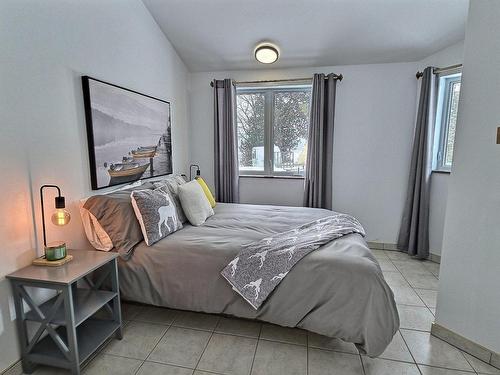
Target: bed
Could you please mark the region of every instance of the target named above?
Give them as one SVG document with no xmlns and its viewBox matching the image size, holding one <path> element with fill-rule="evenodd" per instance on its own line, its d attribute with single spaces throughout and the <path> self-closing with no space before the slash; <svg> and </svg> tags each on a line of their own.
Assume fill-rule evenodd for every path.
<svg viewBox="0 0 500 375">
<path fill-rule="evenodd" d="M 120 259 L 119 264 L 120 290 L 123 299 L 164 307 L 210 313 L 225 314 L 242 318 L 256 319 L 289 327 L 296 327 L 356 344 L 361 353 L 374 357 L 380 355 L 391 341 L 399 326 L 399 319 L 392 291 L 386 283 L 377 261 L 359 234 L 350 234 L 331 242 L 306 256 L 291 270 L 260 309 L 256 310 L 237 294 L 220 274 L 221 270 L 237 255 L 242 245 L 295 228 L 307 222 L 331 215 L 331 211 L 307 208 L 218 203 L 213 216 L 198 228 L 186 223 L 184 228 L 172 234 L 149 247 L 143 242 L 136 247 L 132 257 L 127 261 Z"/>
</svg>

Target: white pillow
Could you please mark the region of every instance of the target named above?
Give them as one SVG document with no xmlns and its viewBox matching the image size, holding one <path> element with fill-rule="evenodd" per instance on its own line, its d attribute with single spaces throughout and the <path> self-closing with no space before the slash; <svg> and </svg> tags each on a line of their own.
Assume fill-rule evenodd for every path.
<svg viewBox="0 0 500 375">
<path fill-rule="evenodd" d="M 208 217 L 209 217 L 215 214 L 204 192 L 199 183 L 195 179 L 178 187 L 178 195 L 184 212 L 191 225 L 198 226 L 204 223 Z"/>
</svg>

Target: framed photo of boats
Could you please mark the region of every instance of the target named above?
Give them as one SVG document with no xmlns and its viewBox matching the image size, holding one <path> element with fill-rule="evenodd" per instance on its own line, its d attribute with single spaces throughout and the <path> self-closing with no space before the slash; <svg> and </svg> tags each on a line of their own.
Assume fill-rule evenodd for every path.
<svg viewBox="0 0 500 375">
<path fill-rule="evenodd" d="M 94 190 L 147 178 L 164 175 L 172 173 L 171 111 L 169 102 L 96 79 L 83 75 L 82 81 L 87 130 L 92 190 Z"/>
</svg>

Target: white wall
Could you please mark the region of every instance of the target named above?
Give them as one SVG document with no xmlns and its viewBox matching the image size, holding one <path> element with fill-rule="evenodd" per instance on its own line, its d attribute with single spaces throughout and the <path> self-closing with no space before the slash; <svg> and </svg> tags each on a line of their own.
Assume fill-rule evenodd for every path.
<svg viewBox="0 0 500 375">
<path fill-rule="evenodd" d="M 500 64 L 500 3 L 496 0 L 471 1 L 466 34 L 462 89 L 459 107 L 453 171 L 450 176 L 437 309 L 437 323 L 500 354 L 500 214 L 500 145 L 495 145 L 497 128 L 500 124 L 499 100 L 500 96 L 500 76 L 497 71 Z"/>
<path fill-rule="evenodd" d="M 213 78 L 232 78 L 238 80 L 251 80 L 293 78 L 310 76 L 315 72 L 329 72 L 344 73 L 345 79 L 338 85 L 336 111 L 334 158 L 334 208 L 357 216 L 367 228 L 367 240 L 392 243 L 396 242 L 406 188 L 416 109 L 418 102 L 415 72 L 431 65 L 440 67 L 461 63 L 463 59 L 463 41 L 415 63 L 306 68 L 258 71 L 240 71 L 197 73 L 191 74 L 190 99 L 190 123 L 192 134 L 191 161 L 199 164 L 209 183 L 213 182 L 213 168 L 212 93 L 209 83 Z M 302 205 L 303 180 L 292 179 L 240 178 L 240 195 L 242 203 L 294 205 Z M 448 174 L 432 174 L 430 228 L 430 247 L 432 253 L 440 255 L 447 194 Z"/>
<path fill-rule="evenodd" d="M 352 214 L 359 218 L 367 230 L 369 240 L 394 243 L 398 232 L 407 181 L 415 112 L 417 83 L 415 76 L 417 65 L 413 63 L 305 68 L 279 70 L 194 73 L 190 78 L 191 83 L 190 90 L 191 161 L 199 164 L 209 184 L 213 184 L 213 142 L 212 91 L 209 84 L 212 79 L 229 77 L 239 80 L 275 79 L 309 77 L 315 72 L 328 72 L 342 73 L 345 78 L 338 85 L 336 111 L 334 157 L 334 209 Z M 241 202 L 302 205 L 303 180 L 290 180 L 254 178 L 241 178 L 240 183 Z"/>
<path fill-rule="evenodd" d="M 448 173 L 433 173 L 431 179 L 430 215 L 429 222 L 430 231 L 429 236 L 430 247 L 432 254 L 441 255 L 445 217 L 449 175 Z M 442 67 L 463 63 L 464 42 L 462 41 L 426 58 L 418 63 L 420 72 L 427 66 Z"/>
<path fill-rule="evenodd" d="M 36 254 L 33 248 L 40 242 L 35 235 L 32 207 L 33 201 L 37 225 L 39 208 L 38 189 L 42 183 L 55 183 L 60 185 L 67 199 L 73 219 L 69 226 L 57 229 L 49 225 L 49 237 L 64 238 L 72 248 L 86 247 L 87 243 L 83 236 L 76 201 L 91 193 L 85 125 L 80 75 L 88 75 L 167 100 L 172 101 L 174 168 L 178 171 L 186 171 L 188 137 L 187 114 L 187 70 L 140 0 L 107 0 L 65 1 L 5 0 L 0 3 L 0 80 L 0 131 L 1 189 L 0 214 L 0 239 L 2 244 L 0 268 L 0 372 L 19 358 L 11 308 L 8 303 L 10 291 L 5 275 L 31 262 Z"/>
</svg>

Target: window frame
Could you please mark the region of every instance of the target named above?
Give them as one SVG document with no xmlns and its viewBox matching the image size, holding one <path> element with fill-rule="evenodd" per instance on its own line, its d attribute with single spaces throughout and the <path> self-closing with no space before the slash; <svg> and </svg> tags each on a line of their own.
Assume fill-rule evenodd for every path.
<svg viewBox="0 0 500 375">
<path fill-rule="evenodd" d="M 446 165 L 446 155 L 449 130 L 449 121 L 453 96 L 452 92 L 454 83 L 461 82 L 462 75 L 460 71 L 448 74 L 439 77 L 438 86 L 438 96 L 436 110 L 434 141 L 433 172 L 438 172 L 451 173 L 452 165 Z"/>
<path fill-rule="evenodd" d="M 307 90 L 312 91 L 312 83 L 305 84 L 281 85 L 249 86 L 236 86 L 236 101 L 239 94 L 264 94 L 264 168 L 262 171 L 248 170 L 243 170 L 238 167 L 240 177 L 271 177 L 294 178 L 304 178 L 304 175 L 291 172 L 281 171 L 274 171 L 274 152 L 273 141 L 274 137 L 275 93 L 284 92 L 299 92 Z"/>
</svg>

